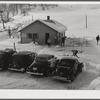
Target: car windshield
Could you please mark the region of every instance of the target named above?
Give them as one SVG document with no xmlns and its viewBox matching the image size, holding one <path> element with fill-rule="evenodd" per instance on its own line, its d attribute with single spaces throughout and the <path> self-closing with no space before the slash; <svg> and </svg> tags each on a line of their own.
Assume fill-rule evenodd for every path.
<svg viewBox="0 0 100 100">
<path fill-rule="evenodd" d="M 69 59 L 62 59 L 59 63 L 58 65 L 61 66 L 67 67 L 71 67 L 75 64 L 75 60 Z"/>
<path fill-rule="evenodd" d="M 36 57 L 36 62 L 43 62 L 47 61 L 47 58 L 43 57 Z"/>
</svg>

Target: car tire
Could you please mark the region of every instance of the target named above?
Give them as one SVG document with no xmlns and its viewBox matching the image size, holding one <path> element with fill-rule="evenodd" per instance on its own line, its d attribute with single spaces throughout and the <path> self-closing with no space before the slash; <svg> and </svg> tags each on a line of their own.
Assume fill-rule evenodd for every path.
<svg viewBox="0 0 100 100">
<path fill-rule="evenodd" d="M 56 72 L 54 71 L 53 70 L 51 77 L 56 76 Z"/>
<path fill-rule="evenodd" d="M 73 75 L 71 75 L 70 80 L 70 82 L 73 82 L 75 78 L 75 76 Z"/>
<path fill-rule="evenodd" d="M 45 75 L 49 77 L 53 74 L 52 73 L 51 74 L 49 68 L 47 71 L 47 75 Z"/>
<path fill-rule="evenodd" d="M 82 72 L 82 69 L 83 65 L 80 65 L 79 73 L 80 72 Z"/>
<path fill-rule="evenodd" d="M 35 75 L 33 74 L 29 74 L 33 77 Z"/>
<path fill-rule="evenodd" d="M 47 77 L 48 76 L 47 72 L 43 72 L 43 76 Z"/>
<path fill-rule="evenodd" d="M 80 72 L 82 72 L 82 67 L 81 65 Z"/>
</svg>

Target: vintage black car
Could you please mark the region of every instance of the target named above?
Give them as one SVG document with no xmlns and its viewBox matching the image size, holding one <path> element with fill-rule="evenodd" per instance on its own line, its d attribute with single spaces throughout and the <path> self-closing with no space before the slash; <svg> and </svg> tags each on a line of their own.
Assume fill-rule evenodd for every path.
<svg viewBox="0 0 100 100">
<path fill-rule="evenodd" d="M 56 68 L 54 72 L 53 70 L 52 76 L 53 74 L 52 78 L 60 80 L 72 82 L 78 74 L 78 73 L 82 72 L 82 67 L 84 66 L 83 63 L 79 62 L 78 58 L 72 57 L 65 57 L 61 59 L 60 59 Z"/>
<path fill-rule="evenodd" d="M 54 55 L 48 54 L 39 54 L 35 59 L 35 60 L 29 67 L 27 73 L 31 74 L 31 75 L 35 74 L 33 75 L 39 75 L 48 76 L 49 72 L 50 65 L 49 64 L 48 60 L 51 60 L 49 59 L 56 57 Z"/>
<path fill-rule="evenodd" d="M 12 49 L 11 49 L 8 48 L 4 50 L 0 50 L 0 70 L 7 70 L 9 66 L 10 68 L 12 60 L 12 55 L 17 51 L 15 51 Z"/>
<path fill-rule="evenodd" d="M 26 72 L 26 71 L 29 65 L 30 67 L 31 64 L 34 60 L 37 54 L 33 52 L 29 51 L 22 51 L 15 53 L 13 56 L 12 61 L 12 65 L 7 69 L 17 71 Z"/>
</svg>

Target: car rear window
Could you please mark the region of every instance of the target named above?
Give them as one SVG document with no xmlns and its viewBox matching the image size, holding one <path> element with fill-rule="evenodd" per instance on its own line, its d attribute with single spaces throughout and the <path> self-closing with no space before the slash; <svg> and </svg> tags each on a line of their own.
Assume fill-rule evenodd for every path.
<svg viewBox="0 0 100 100">
<path fill-rule="evenodd" d="M 36 61 L 39 62 L 43 62 L 47 61 L 47 58 L 43 57 L 36 57 Z"/>
<path fill-rule="evenodd" d="M 76 61 L 74 60 L 68 59 L 64 59 L 60 61 L 58 65 L 60 66 L 69 67 L 73 67 Z"/>
</svg>

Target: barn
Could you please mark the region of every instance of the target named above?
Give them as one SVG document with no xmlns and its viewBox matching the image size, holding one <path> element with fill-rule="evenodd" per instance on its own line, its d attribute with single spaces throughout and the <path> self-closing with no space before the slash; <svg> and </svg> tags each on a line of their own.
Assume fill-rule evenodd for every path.
<svg viewBox="0 0 100 100">
<path fill-rule="evenodd" d="M 62 38 L 60 37 L 65 36 L 65 32 L 67 29 L 67 27 L 60 23 L 55 20 L 51 20 L 49 15 L 48 17 L 47 15 L 47 19 L 43 20 L 42 19 L 38 19 L 30 24 L 24 27 L 20 30 L 19 29 L 21 38 L 21 43 L 27 43 L 31 42 L 35 40 L 38 44 L 43 45 L 47 43 L 47 39 L 49 38 L 51 39 L 51 43 L 52 45 L 54 44 L 54 40 L 55 36 L 58 38 Z"/>
</svg>

